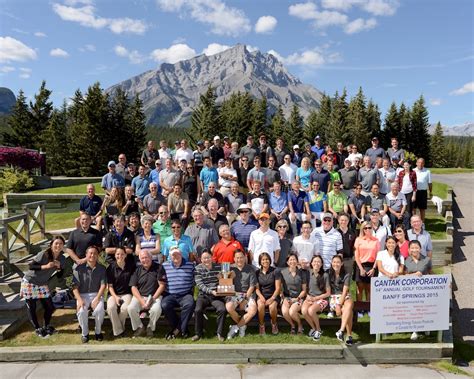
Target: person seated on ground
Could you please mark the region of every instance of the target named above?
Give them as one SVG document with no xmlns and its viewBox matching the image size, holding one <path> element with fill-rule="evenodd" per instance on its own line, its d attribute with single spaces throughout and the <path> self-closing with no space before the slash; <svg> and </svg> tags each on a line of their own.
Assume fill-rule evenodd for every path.
<svg viewBox="0 0 474 379">
<path fill-rule="evenodd" d="M 203 211 L 206 216 L 209 212 L 209 202 L 212 200 L 216 200 L 218 204 L 217 212 L 221 215 L 225 213 L 225 204 L 224 199 L 221 193 L 216 190 L 216 182 L 210 182 L 207 188 L 207 192 L 202 193 L 202 198 L 200 204 Z"/>
<path fill-rule="evenodd" d="M 81 339 L 83 343 L 89 343 L 89 327 L 88 322 L 90 307 L 95 320 L 95 338 L 98 342 L 103 340 L 102 328 L 102 324 L 104 320 L 105 313 L 103 296 L 106 288 L 106 268 L 102 264 L 98 263 L 99 252 L 98 248 L 94 246 L 90 246 L 87 250 L 86 255 L 86 262 L 75 267 L 73 271 L 73 293 L 76 300 L 77 316 L 81 330 L 82 335 Z"/>
<path fill-rule="evenodd" d="M 145 336 L 152 337 L 156 328 L 156 323 L 160 317 L 162 312 L 162 295 L 165 289 L 165 284 L 159 282 L 159 271 L 161 267 L 158 263 L 153 261 L 151 254 L 147 251 L 143 250 L 139 254 L 140 265 L 136 269 L 130 279 L 129 283 L 133 297 L 128 307 L 128 312 L 131 322 L 132 328 L 134 332 L 134 338 Z M 140 314 L 148 311 L 149 317 L 149 322 L 145 330 Z"/>
<path fill-rule="evenodd" d="M 400 223 L 404 224 L 406 228 L 408 228 L 409 216 L 406 212 L 407 206 L 406 196 L 399 192 L 399 183 L 395 182 L 391 184 L 391 192 L 386 195 L 386 199 L 388 208 L 388 212 L 390 220 L 392 230 Z"/>
<path fill-rule="evenodd" d="M 316 255 L 311 259 L 310 266 L 308 284 L 308 294 L 303 303 L 301 311 L 305 319 L 311 328 L 308 334 L 308 336 L 313 338 L 314 341 L 319 341 L 322 334 L 318 314 L 325 310 L 328 305 L 327 299 L 331 294 L 331 289 L 328 274 L 324 272 L 322 256 Z"/>
<path fill-rule="evenodd" d="M 230 186 L 230 192 L 224 199 L 226 216 L 230 226 L 238 217 L 237 211 L 241 205 L 247 203 L 247 199 L 246 195 L 240 192 L 240 188 L 237 182 L 233 182 Z"/>
<path fill-rule="evenodd" d="M 179 247 L 180 253 L 185 260 L 193 262 L 196 261 L 195 249 L 193 245 L 190 237 L 182 233 L 182 229 L 181 224 L 179 220 L 172 220 L 171 225 L 172 235 L 163 240 L 162 245 L 162 252 L 164 261 L 169 261 L 171 258 L 170 254 L 173 247 Z"/>
<path fill-rule="evenodd" d="M 206 215 L 206 222 L 210 225 L 214 226 L 215 229 L 218 234 L 219 227 L 224 224 L 228 226 L 228 222 L 226 217 L 218 212 L 219 208 L 219 204 L 217 200 L 215 199 L 210 199 L 208 205 L 208 212 Z"/>
<path fill-rule="evenodd" d="M 106 256 L 106 260 L 110 265 L 115 259 L 115 253 L 116 249 L 120 247 L 125 249 L 127 255 L 126 259 L 134 263 L 135 261 L 134 255 L 135 247 L 135 235 L 129 229 L 125 228 L 125 219 L 123 215 L 115 215 L 114 218 L 114 223 L 112 228 L 107 234 L 104 241 L 104 245 Z"/>
<path fill-rule="evenodd" d="M 309 205 L 309 201 L 308 196 L 306 192 L 300 189 L 300 182 L 297 180 L 291 184 L 291 190 L 288 194 L 288 203 L 289 213 L 288 217 L 292 230 L 294 236 L 298 236 L 298 222 L 309 221 L 311 220 L 311 215 Z"/>
<path fill-rule="evenodd" d="M 137 176 L 132 180 L 131 187 L 133 188 L 136 195 L 142 202 L 144 198 L 144 197 L 150 193 L 150 185 L 151 181 L 147 175 L 146 177 L 146 168 L 144 165 L 140 165 L 138 169 L 138 176 Z"/>
<path fill-rule="evenodd" d="M 378 253 L 381 249 L 381 245 L 377 237 L 372 234 L 372 225 L 365 221 L 361 226 L 359 237 L 355 241 L 354 247 L 355 251 L 354 256 L 356 264 L 355 279 L 357 286 L 357 301 L 361 301 L 365 293 L 365 301 L 370 303 L 370 286 L 371 278 L 377 276 L 377 267 L 376 258 Z"/>
<path fill-rule="evenodd" d="M 226 312 L 224 297 L 217 296 L 217 287 L 219 280 L 221 268 L 220 264 L 213 263 L 211 254 L 208 249 L 204 249 L 201 254 L 201 263 L 195 267 L 195 281 L 198 292 L 194 313 L 195 319 L 195 334 L 192 338 L 192 341 L 199 341 L 203 336 L 204 315 L 206 308 L 210 306 L 214 307 L 217 317 L 217 327 L 216 332 L 217 338 L 221 343 L 225 340 L 223 334 Z"/>
<path fill-rule="evenodd" d="M 260 181 L 254 181 L 252 184 L 252 191 L 247 194 L 247 205 L 251 208 L 252 212 L 252 216 L 257 220 L 260 214 L 264 213 L 268 213 L 268 197 L 266 193 L 262 189 Z"/>
<path fill-rule="evenodd" d="M 352 277 L 354 262 L 354 246 L 356 238 L 356 232 L 349 227 L 349 222 L 350 216 L 345 213 L 340 213 L 338 216 L 338 230 L 342 237 L 343 245 L 343 261 L 346 274 L 347 272 Z"/>
<path fill-rule="evenodd" d="M 135 196 L 133 187 L 129 185 L 128 184 L 125 188 L 124 193 L 124 205 L 122 209 L 122 213 L 126 216 L 130 216 L 130 214 L 135 213 L 140 213 L 140 208 L 142 208 L 142 201 L 136 196 Z"/>
<path fill-rule="evenodd" d="M 392 236 L 388 236 L 386 240 L 386 249 L 378 252 L 376 260 L 377 264 L 378 272 L 378 277 L 387 277 L 391 279 L 394 279 L 403 274 L 404 270 L 404 259 L 401 255 L 398 247 L 396 238 Z"/>
<path fill-rule="evenodd" d="M 188 329 L 188 324 L 195 307 L 194 297 L 193 296 L 195 267 L 193 263 L 183 258 L 179 247 L 174 246 L 170 251 L 170 260 L 163 263 L 160 270 L 159 281 L 160 285 L 165 285 L 165 290 L 163 295 L 162 306 L 163 310 L 171 330 L 166 334 L 166 339 L 169 340 L 179 337 L 186 338 L 189 336 Z M 175 307 L 181 307 L 180 315 L 178 316 Z"/>
<path fill-rule="evenodd" d="M 107 308 L 107 312 L 111 321 L 113 334 L 115 338 L 123 337 L 125 333 L 125 322 L 128 315 L 128 307 L 132 299 L 131 288 L 129 284 L 131 276 L 135 270 L 136 266 L 134 263 L 126 260 L 127 254 L 123 248 L 117 248 L 115 254 L 115 261 L 110 264 L 106 269 L 108 289 Z"/>
<path fill-rule="evenodd" d="M 409 255 L 405 262 L 405 274 L 420 277 L 424 275 L 433 274 L 432 267 L 432 261 L 429 257 L 421 255 L 422 248 L 422 244 L 417 240 L 413 240 L 409 242 Z M 419 336 L 417 332 L 413 332 L 411 336 L 411 340 L 417 340 Z"/>
<path fill-rule="evenodd" d="M 72 266 L 71 259 L 76 265 L 86 263 L 86 251 L 88 247 L 93 245 L 102 248 L 102 234 L 96 229 L 91 227 L 91 218 L 87 213 L 83 213 L 79 219 L 80 227 L 72 231 L 65 247 L 69 257 L 67 260 L 67 266 Z"/>
<path fill-rule="evenodd" d="M 153 218 L 147 215 L 143 215 L 141 220 L 142 230 L 135 238 L 136 245 L 135 252 L 136 255 L 139 256 L 140 251 L 144 250 L 149 252 L 152 256 L 152 260 L 161 263 L 163 259 L 163 255 L 160 252 L 160 236 L 152 230 Z"/>
<path fill-rule="evenodd" d="M 162 195 L 158 193 L 158 187 L 156 183 L 153 182 L 149 184 L 150 193 L 144 197 L 143 202 L 143 209 L 144 213 L 151 216 L 155 220 L 157 220 L 159 215 L 159 209 L 161 205 L 167 205 L 167 201 Z"/>
<path fill-rule="evenodd" d="M 312 189 L 308 194 L 308 200 L 309 208 L 311 215 L 311 222 L 313 229 L 317 227 L 321 226 L 322 218 L 323 214 L 328 212 L 327 196 L 324 192 L 320 191 L 320 184 L 316 181 L 310 184 Z"/>
<path fill-rule="evenodd" d="M 110 192 L 105 198 L 103 203 L 101 211 L 103 214 L 102 220 L 104 225 L 105 232 L 108 232 L 112 226 L 114 216 L 121 214 L 125 203 L 124 198 L 123 190 L 117 187 L 113 187 Z"/>
<path fill-rule="evenodd" d="M 246 258 L 245 253 L 241 250 L 237 250 L 234 254 L 234 260 L 235 264 L 231 268 L 234 286 L 236 291 L 235 295 L 226 297 L 226 308 L 234 323 L 230 327 L 227 337 L 229 340 L 235 337 L 238 333 L 240 337 L 244 337 L 246 331 L 247 325 L 257 313 L 257 307 L 254 294 L 257 283 L 254 267 L 246 263 Z M 240 316 L 236 309 L 245 311 L 244 315 Z"/>
<path fill-rule="evenodd" d="M 299 264 L 297 255 L 293 253 L 289 253 L 287 260 L 287 267 L 281 270 L 282 282 L 282 290 L 281 311 L 284 318 L 291 326 L 290 334 L 295 335 L 296 333 L 303 334 L 303 326 L 301 321 L 300 312 L 302 304 L 307 292 L 307 272 L 298 267 Z"/>
<path fill-rule="evenodd" d="M 198 262 L 203 250 L 209 250 L 213 246 L 219 241 L 218 235 L 213 226 L 205 222 L 205 218 L 203 213 L 201 209 L 195 208 L 192 213 L 194 222 L 187 227 L 184 234 L 191 238 L 192 245 L 197 253 Z"/>
<path fill-rule="evenodd" d="M 243 248 L 239 241 L 235 240 L 231 235 L 229 226 L 224 224 L 219 227 L 219 234 L 221 238 L 211 249 L 213 262 L 221 264 L 222 263 L 234 263 L 234 252 L 237 250 L 243 250 Z"/>
<path fill-rule="evenodd" d="M 421 255 L 425 256 L 431 259 L 432 257 L 432 252 L 433 248 L 430 234 L 424 229 L 422 220 L 420 215 L 413 215 L 410 220 L 411 226 L 412 228 L 407 231 L 408 238 L 410 241 L 414 240 L 418 240 L 421 245 Z"/>
<path fill-rule="evenodd" d="M 51 319 L 55 309 L 53 304 L 48 282 L 53 274 L 62 275 L 66 260 L 63 254 L 64 238 L 60 236 L 54 236 L 47 249 L 37 254 L 29 265 L 29 269 L 22 278 L 20 292 L 20 297 L 25 299 L 27 313 L 29 320 L 33 326 L 38 337 L 45 338 L 55 333 L 55 329 L 51 324 Z M 36 314 L 38 301 L 40 302 L 44 312 L 44 326 L 40 325 Z M 86 213 L 83 216 L 89 217 Z"/>
<path fill-rule="evenodd" d="M 108 194 L 109 194 L 112 188 L 116 187 L 120 188 L 124 188 L 125 187 L 125 183 L 124 178 L 120 175 L 116 173 L 116 165 L 114 161 L 109 161 L 107 166 L 109 172 L 103 176 L 101 183 L 101 188 L 103 188 L 107 195 Z"/>
<path fill-rule="evenodd" d="M 274 230 L 270 229 L 270 219 L 268 213 L 262 213 L 259 217 L 258 221 L 260 225 L 260 227 L 251 233 L 248 247 L 249 261 L 254 267 L 259 268 L 259 254 L 262 252 L 267 252 L 272 259 L 272 263 L 279 260 L 280 247 L 278 235 Z"/>
<path fill-rule="evenodd" d="M 189 200 L 187 194 L 183 193 L 181 185 L 178 183 L 176 183 L 173 188 L 173 192 L 168 195 L 168 211 L 172 220 L 177 219 L 181 222 L 183 228 L 186 228 L 189 222 L 190 210 L 190 205 Z"/>
<path fill-rule="evenodd" d="M 281 272 L 273 267 L 270 255 L 263 251 L 259 256 L 259 264 L 260 268 L 256 271 L 257 283 L 256 291 L 259 326 L 259 335 L 265 335 L 265 311 L 267 307 L 270 315 L 272 334 L 276 335 L 279 332 L 277 322 L 278 303 L 280 303 L 281 281 Z"/>
<path fill-rule="evenodd" d="M 380 217 L 384 226 L 390 226 L 390 219 L 388 215 L 388 208 L 386 196 L 381 194 L 379 190 L 379 185 L 375 183 L 371 188 L 371 192 L 366 196 L 367 204 L 366 220 L 370 220 L 370 216 L 368 215 L 374 208 L 379 210 Z"/>
<path fill-rule="evenodd" d="M 133 233 L 135 237 L 140 234 L 143 230 L 140 223 L 140 214 L 137 212 L 132 212 L 128 217 L 127 224 L 128 222 L 128 226 L 127 228 Z"/>
<path fill-rule="evenodd" d="M 331 289 L 330 304 L 330 313 L 328 314 L 328 318 L 334 314 L 338 317 L 341 317 L 341 324 L 339 329 L 336 333 L 336 336 L 339 341 L 344 342 L 344 330 L 346 331 L 347 335 L 345 342 L 347 346 L 352 346 L 353 342 L 352 331 L 352 320 L 354 304 L 350 294 L 350 275 L 345 273 L 342 259 L 340 255 L 336 255 L 332 258 L 331 267 L 329 271 L 329 280 Z"/>
<path fill-rule="evenodd" d="M 281 191 L 282 186 L 280 181 L 275 181 L 273 184 L 273 190 L 269 193 L 268 197 L 270 216 L 270 224 L 273 229 L 278 222 L 279 221 L 288 218 L 288 198 L 287 194 Z"/>
<path fill-rule="evenodd" d="M 101 215 L 102 211 L 102 199 L 95 194 L 95 186 L 92 184 L 87 184 L 87 195 L 80 200 L 79 209 L 80 216 L 75 219 L 76 228 L 80 228 L 80 217 L 82 214 L 86 214 L 90 216 L 93 224 L 95 224 L 97 229 L 101 231 L 102 219 Z"/>
<path fill-rule="evenodd" d="M 238 178 L 237 176 L 237 172 L 232 166 L 232 160 L 229 156 L 224 162 L 225 166 L 219 169 L 218 170 L 219 180 L 218 178 L 219 190 L 221 194 L 222 194 L 224 198 L 230 193 L 231 189 L 231 185 L 234 183 L 238 184 L 237 182 Z"/>
<path fill-rule="evenodd" d="M 169 214 L 168 209 L 166 205 L 161 205 L 158 210 L 158 219 L 154 222 L 153 226 L 153 230 L 155 233 L 160 235 L 160 241 L 164 241 L 168 237 L 172 235 L 171 223 L 171 219 L 169 218 Z"/>
<path fill-rule="evenodd" d="M 319 255 L 319 244 L 317 240 L 311 235 L 312 229 L 311 223 L 308 221 L 303 221 L 301 228 L 301 235 L 297 236 L 293 239 L 293 246 L 292 251 L 297 255 L 301 268 L 306 269 L 306 270 L 310 268 L 310 263 L 314 255 Z"/>
<path fill-rule="evenodd" d="M 351 227 L 354 232 L 357 228 L 357 225 L 360 225 L 365 219 L 366 210 L 366 206 L 367 200 L 365 196 L 361 194 L 362 188 L 361 184 L 357 184 L 354 188 L 354 192 L 350 195 L 348 201 L 348 205 L 350 210 L 351 220 Z"/>
</svg>

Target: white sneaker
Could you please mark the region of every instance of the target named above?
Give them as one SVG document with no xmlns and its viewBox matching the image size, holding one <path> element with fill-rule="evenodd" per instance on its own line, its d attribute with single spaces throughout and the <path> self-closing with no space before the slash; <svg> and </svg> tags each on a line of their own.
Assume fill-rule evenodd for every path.
<svg viewBox="0 0 474 379">
<path fill-rule="evenodd" d="M 415 332 L 413 332 L 410 338 L 412 341 L 416 341 L 418 338 L 418 334 Z"/>
<path fill-rule="evenodd" d="M 308 337 L 312 338 L 315 332 L 315 330 L 314 329 L 310 329 L 309 334 L 308 332 Z"/>
<path fill-rule="evenodd" d="M 335 334 L 338 340 L 342 342 L 344 342 L 344 335 L 343 331 L 339 330 L 335 333 Z"/>
<path fill-rule="evenodd" d="M 227 337 L 228 340 L 232 339 L 239 331 L 239 327 L 236 325 L 231 325 Z"/>
<path fill-rule="evenodd" d="M 319 341 L 320 338 L 322 334 L 321 331 L 315 331 L 313 334 L 313 340 L 315 341 Z"/>
<path fill-rule="evenodd" d="M 248 325 L 243 325 L 243 326 L 238 328 L 239 332 L 239 337 L 243 338 L 244 336 L 245 338 L 245 334 L 247 326 Z"/>
<path fill-rule="evenodd" d="M 327 318 L 330 319 L 334 318 L 334 312 L 330 312 L 327 314 Z"/>
<path fill-rule="evenodd" d="M 357 315 L 358 318 L 363 318 L 364 316 L 365 315 L 361 312 L 358 312 Z"/>
</svg>

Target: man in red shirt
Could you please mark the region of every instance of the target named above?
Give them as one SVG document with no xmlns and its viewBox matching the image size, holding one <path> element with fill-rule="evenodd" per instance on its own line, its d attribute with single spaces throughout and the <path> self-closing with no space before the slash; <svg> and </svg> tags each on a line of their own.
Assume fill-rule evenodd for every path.
<svg viewBox="0 0 474 379">
<path fill-rule="evenodd" d="M 244 250 L 240 242 L 236 240 L 231 236 L 230 229 L 229 225 L 221 225 L 219 228 L 220 241 L 215 244 L 211 249 L 213 262 L 221 264 L 226 262 L 230 263 L 234 263 L 234 253 L 237 249 Z"/>
</svg>

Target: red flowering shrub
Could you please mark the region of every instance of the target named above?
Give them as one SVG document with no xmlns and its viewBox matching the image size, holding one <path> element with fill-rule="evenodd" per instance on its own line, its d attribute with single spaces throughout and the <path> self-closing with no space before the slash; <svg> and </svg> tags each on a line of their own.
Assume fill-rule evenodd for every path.
<svg viewBox="0 0 474 379">
<path fill-rule="evenodd" d="M 20 147 L 8 147 L 2 146 L 0 149 L 0 167 L 11 166 L 19 168 L 26 170 L 31 170 L 40 167 L 43 159 L 39 152 L 32 150 L 25 149 Z"/>
</svg>

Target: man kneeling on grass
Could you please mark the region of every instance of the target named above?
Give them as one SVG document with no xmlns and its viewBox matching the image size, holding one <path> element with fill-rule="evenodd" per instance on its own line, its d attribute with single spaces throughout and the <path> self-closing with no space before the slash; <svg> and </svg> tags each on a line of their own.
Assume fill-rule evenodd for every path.
<svg viewBox="0 0 474 379">
<path fill-rule="evenodd" d="M 88 324 L 89 308 L 93 310 L 92 314 L 95 319 L 95 338 L 98 342 L 103 340 L 103 335 L 101 329 L 105 313 L 103 296 L 106 286 L 106 268 L 98 262 L 98 258 L 99 252 L 98 248 L 94 246 L 90 246 L 86 251 L 86 262 L 76 266 L 73 272 L 73 291 L 77 307 L 77 316 L 82 332 L 82 342 L 86 344 L 89 340 L 89 328 Z"/>
<path fill-rule="evenodd" d="M 257 312 L 257 307 L 255 299 L 255 290 L 257 282 L 255 271 L 253 267 L 246 263 L 246 258 L 244 252 L 241 250 L 236 250 L 234 254 L 235 267 L 234 265 L 231 270 L 236 293 L 234 296 L 227 297 L 226 302 L 226 308 L 228 312 L 235 324 L 230 326 L 230 330 L 226 338 L 231 339 L 239 333 L 239 337 L 244 337 L 247 325 Z M 241 318 L 236 309 L 245 310 L 245 313 Z"/>
</svg>

